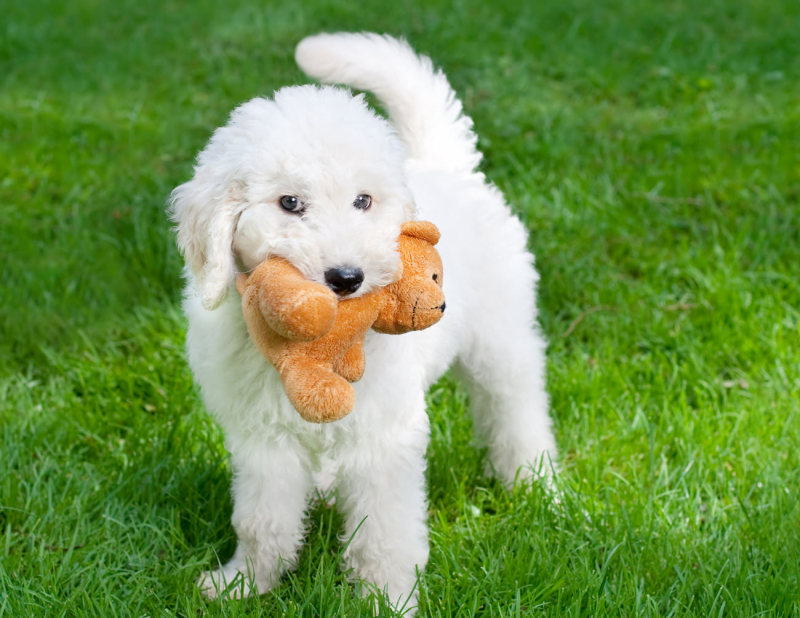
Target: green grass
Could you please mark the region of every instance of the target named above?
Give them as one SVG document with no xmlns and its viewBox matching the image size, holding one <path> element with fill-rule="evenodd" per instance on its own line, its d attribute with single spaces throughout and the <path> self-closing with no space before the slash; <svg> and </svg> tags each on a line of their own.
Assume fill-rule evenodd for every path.
<svg viewBox="0 0 800 618">
<path fill-rule="evenodd" d="M 340 518 L 332 508 L 315 506 L 301 563 L 279 588 L 259 599 L 208 604 L 193 588 L 198 572 L 230 556 L 236 539 L 230 524 L 229 468 L 220 431 L 206 416 L 183 357 L 184 322 L 179 312 L 180 260 L 162 207 L 170 189 L 188 177 L 194 155 L 235 104 L 302 79 L 291 58 L 298 39 L 319 30 L 368 29 L 404 35 L 443 66 L 476 122 L 488 177 L 500 186 L 530 229 L 539 269 L 541 321 L 549 340 L 549 385 L 563 465 L 560 505 L 539 490 L 507 492 L 482 475 L 482 454 L 472 449 L 465 394 L 446 378 L 429 393 L 433 433 L 428 460 L 432 557 L 421 582 L 421 616 L 800 616 L 800 287 L 800 35 L 800 3 L 762 0 L 646 1 L 576 0 L 496 5 L 475 0 L 387 2 L 197 2 L 28 0 L 3 4 L 0 26 L 0 452 L 0 616 L 367 616 L 370 612 L 338 566 Z"/>
</svg>

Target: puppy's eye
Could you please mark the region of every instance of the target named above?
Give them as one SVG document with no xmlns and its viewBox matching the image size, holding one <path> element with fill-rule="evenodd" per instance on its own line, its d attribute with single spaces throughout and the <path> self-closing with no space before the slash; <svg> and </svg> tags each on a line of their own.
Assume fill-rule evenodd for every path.
<svg viewBox="0 0 800 618">
<path fill-rule="evenodd" d="M 284 195 L 279 199 L 279 203 L 282 208 L 287 211 L 293 213 L 300 214 L 304 209 L 304 205 L 297 197 L 288 195 Z"/>
<path fill-rule="evenodd" d="M 355 199 L 353 203 L 354 207 L 361 210 L 367 210 L 371 205 L 372 198 L 368 195 L 364 194 L 359 194 Z"/>
</svg>

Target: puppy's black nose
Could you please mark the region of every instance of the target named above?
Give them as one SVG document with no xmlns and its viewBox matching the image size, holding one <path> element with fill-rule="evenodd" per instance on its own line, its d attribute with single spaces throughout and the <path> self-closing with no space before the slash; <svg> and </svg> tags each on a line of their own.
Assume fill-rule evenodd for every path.
<svg viewBox="0 0 800 618">
<path fill-rule="evenodd" d="M 339 295 L 342 296 L 353 293 L 359 288 L 364 279 L 364 272 L 359 268 L 344 267 L 346 268 L 334 268 L 328 269 L 325 273 L 325 280 L 329 288 Z"/>
</svg>

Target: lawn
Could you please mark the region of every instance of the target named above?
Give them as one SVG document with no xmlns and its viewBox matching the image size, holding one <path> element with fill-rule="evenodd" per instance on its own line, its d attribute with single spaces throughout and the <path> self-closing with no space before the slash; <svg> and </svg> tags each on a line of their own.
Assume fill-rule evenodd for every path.
<svg viewBox="0 0 800 618">
<path fill-rule="evenodd" d="M 206 415 L 183 356 L 185 324 L 180 312 L 181 263 L 163 206 L 170 189 L 190 176 L 194 155 L 237 103 L 304 79 L 292 62 L 293 47 L 302 36 L 322 30 L 377 30 L 403 35 L 445 69 L 476 123 L 487 176 L 501 188 L 529 229 L 540 272 L 540 320 L 549 340 L 548 379 L 562 468 L 559 503 L 540 489 L 508 492 L 482 475 L 482 454 L 472 448 L 467 396 L 447 376 L 428 394 L 432 431 L 428 472 L 432 558 L 420 581 L 423 616 L 800 616 L 800 149 L 800 4 L 792 0 L 633 1 L 583 0 L 491 4 L 479 1 L 330 2 L 29 0 L 3 3 L 0 35 L 0 616 L 369 616 L 370 610 L 338 566 L 340 516 L 324 504 L 310 512 L 308 541 L 297 569 L 280 587 L 258 599 L 208 603 L 193 588 L 199 572 L 231 556 L 236 538 L 230 525 L 229 466 L 220 431 Z"/>
</svg>

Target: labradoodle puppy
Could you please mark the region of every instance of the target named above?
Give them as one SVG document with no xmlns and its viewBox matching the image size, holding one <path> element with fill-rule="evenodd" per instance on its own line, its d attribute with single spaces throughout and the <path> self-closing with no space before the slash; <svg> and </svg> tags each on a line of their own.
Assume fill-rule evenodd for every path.
<svg viewBox="0 0 800 618">
<path fill-rule="evenodd" d="M 545 386 L 545 342 L 536 323 L 535 287 L 538 277 L 526 245 L 527 233 L 499 193 L 476 169 L 481 158 L 470 121 L 444 75 L 405 43 L 384 35 L 343 33 L 315 35 L 300 42 L 295 59 L 307 74 L 326 83 L 338 83 L 373 92 L 388 111 L 389 122 L 373 112 L 362 97 L 336 87 L 310 85 L 280 89 L 271 99 L 256 98 L 237 108 L 200 153 L 192 179 L 173 190 L 170 215 L 177 224 L 177 241 L 186 259 L 187 356 L 207 406 L 225 430 L 233 471 L 234 526 L 239 546 L 226 566 L 203 575 L 198 583 L 208 596 L 217 596 L 241 574 L 245 580 L 228 594 L 266 592 L 296 560 L 304 532 L 304 515 L 314 490 L 332 491 L 346 520 L 345 538 L 352 538 L 343 557 L 355 576 L 384 590 L 395 605 L 416 607 L 415 573 L 427 563 L 425 455 L 430 435 L 424 392 L 452 365 L 469 387 L 477 441 L 488 448 L 488 468 L 507 485 L 552 471 L 556 455 Z M 439 323 L 427 330 L 399 336 L 370 333 L 365 343 L 366 373 L 355 386 L 358 401 L 352 414 L 332 424 L 306 423 L 290 405 L 276 373 L 248 337 L 234 280 L 237 273 L 250 270 L 272 254 L 289 260 L 307 279 L 327 285 L 342 297 L 361 294 L 390 283 L 399 266 L 396 243 L 402 223 L 417 217 L 434 222 L 440 230 L 447 310 Z"/>
</svg>

